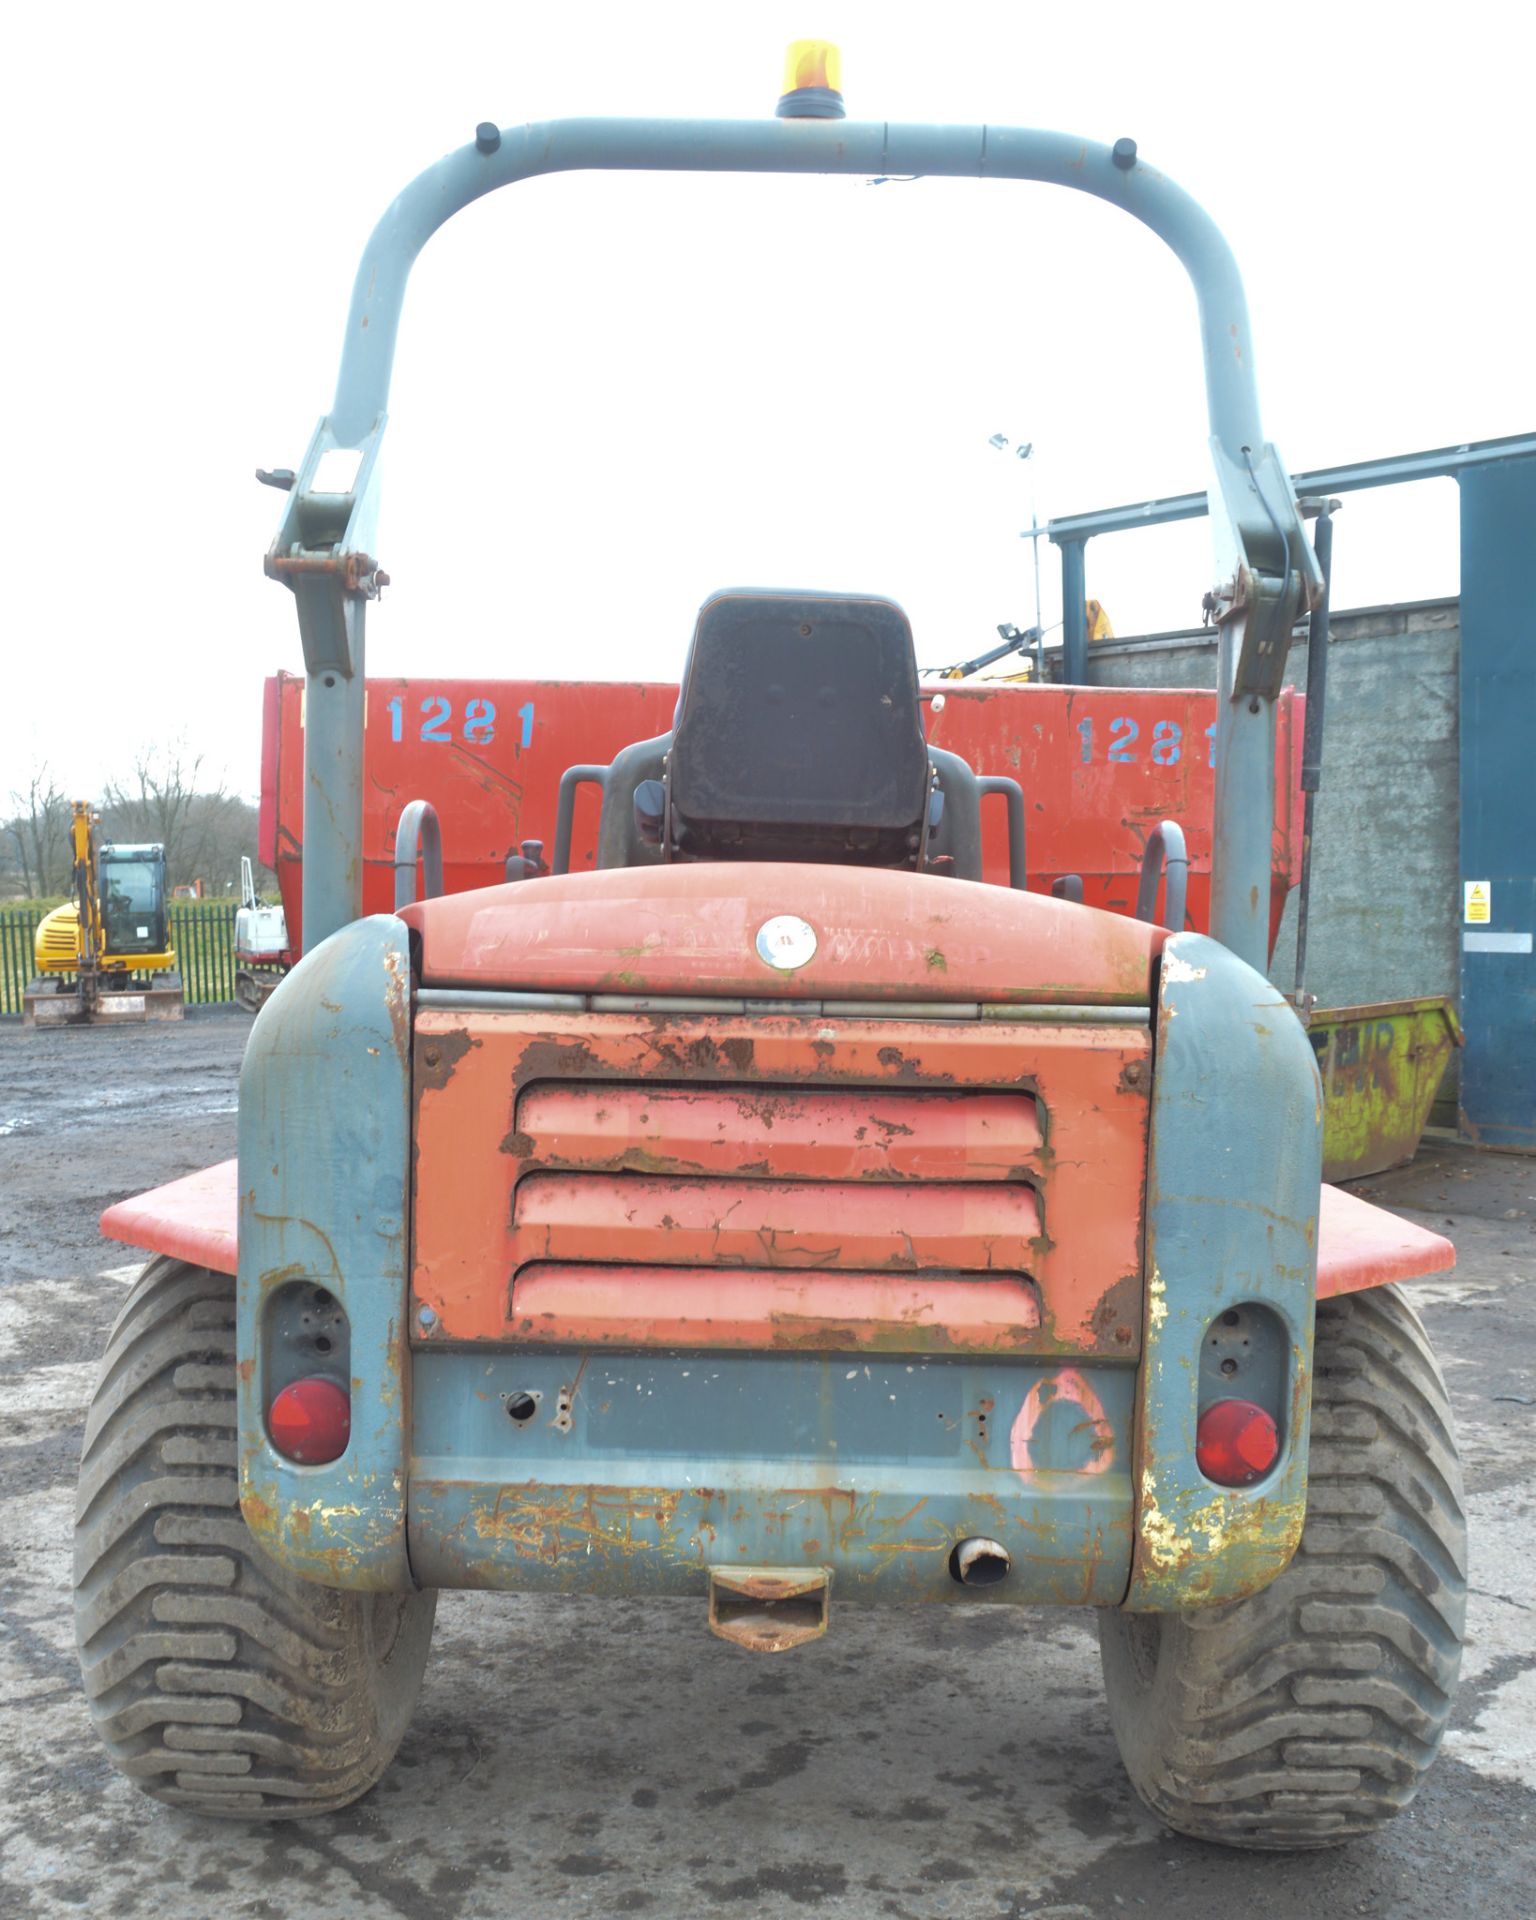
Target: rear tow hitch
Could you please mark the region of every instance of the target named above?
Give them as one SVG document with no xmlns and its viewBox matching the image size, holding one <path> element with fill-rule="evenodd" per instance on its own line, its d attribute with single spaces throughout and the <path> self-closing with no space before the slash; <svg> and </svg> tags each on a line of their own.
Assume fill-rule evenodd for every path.
<svg viewBox="0 0 1536 1920">
<path fill-rule="evenodd" d="M 750 1567 L 710 1567 L 709 1628 L 712 1633 L 750 1651 L 770 1654 L 785 1651 L 825 1635 L 828 1626 L 830 1571 L 825 1569 Z"/>
</svg>

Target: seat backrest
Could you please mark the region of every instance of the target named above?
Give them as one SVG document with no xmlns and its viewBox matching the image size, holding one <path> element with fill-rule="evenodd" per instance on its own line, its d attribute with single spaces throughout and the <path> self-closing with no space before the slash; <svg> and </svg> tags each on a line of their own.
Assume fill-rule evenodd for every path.
<svg viewBox="0 0 1536 1920">
<path fill-rule="evenodd" d="M 597 854 L 599 868 L 645 866 L 672 859 L 813 861 L 914 868 L 978 882 L 984 876 L 980 802 L 988 793 L 1009 793 L 1011 884 L 1024 885 L 1024 811 L 1018 784 L 1000 777 L 978 778 L 960 756 L 926 745 L 911 631 L 902 609 L 884 599 L 810 592 L 729 590 L 715 595 L 701 609 L 683 676 L 673 731 L 624 748 L 608 766 L 573 766 L 562 779 L 552 871 L 568 872 L 578 786 L 598 784 L 603 795 Z"/>
<path fill-rule="evenodd" d="M 898 605 L 880 598 L 808 592 L 728 590 L 714 595 L 701 609 L 686 664 L 668 763 L 669 810 L 673 842 L 681 856 L 856 860 L 895 865 L 913 859 L 926 818 L 930 780 L 910 623 Z"/>
</svg>

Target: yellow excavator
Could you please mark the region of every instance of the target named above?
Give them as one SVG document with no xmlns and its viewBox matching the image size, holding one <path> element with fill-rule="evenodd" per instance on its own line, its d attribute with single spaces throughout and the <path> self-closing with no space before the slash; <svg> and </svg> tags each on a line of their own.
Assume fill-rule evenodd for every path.
<svg viewBox="0 0 1536 1920">
<path fill-rule="evenodd" d="M 48 913 L 36 929 L 34 951 L 37 975 L 24 996 L 24 1020 L 33 1025 L 84 1024 L 99 1020 L 131 1021 L 181 1017 L 183 996 L 167 919 L 164 846 L 157 844 L 95 844 L 100 816 L 85 802 L 74 803 L 71 824 L 71 899 Z M 144 974 L 156 977 L 145 985 L 135 979 Z"/>
</svg>

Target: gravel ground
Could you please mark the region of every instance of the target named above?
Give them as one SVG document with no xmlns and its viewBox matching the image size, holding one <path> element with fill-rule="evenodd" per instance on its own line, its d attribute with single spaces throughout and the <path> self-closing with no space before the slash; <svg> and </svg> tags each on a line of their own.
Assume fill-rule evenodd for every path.
<svg viewBox="0 0 1536 1920">
<path fill-rule="evenodd" d="M 339 1916 L 675 1915 L 985 1917 L 1368 1915 L 1526 1920 L 1536 1868 L 1536 1599 L 1530 1582 L 1536 1347 L 1536 1164 L 1444 1146 L 1364 1191 L 1457 1240 L 1459 1271 L 1416 1291 L 1449 1376 L 1468 1463 L 1474 1543 L 1471 1637 L 1455 1728 L 1416 1809 L 1379 1838 L 1331 1855 L 1239 1856 L 1170 1836 L 1132 1797 L 1118 1766 L 1100 1693 L 1092 1624 L 1086 1615 L 956 1608 L 837 1614 L 829 1638 L 787 1659 L 756 1661 L 706 1635 L 700 1605 L 445 1595 L 419 1712 L 395 1766 L 375 1793 L 346 1813 L 266 1831 L 196 1821 L 140 1797 L 100 1755 L 78 1688 L 68 1596 L 72 1488 L 97 1353 L 138 1261 L 96 1237 L 97 1214 L 115 1199 L 233 1153 L 236 1073 L 249 1023 L 216 1013 L 172 1027 L 33 1034 L 0 1024 L 0 1915 Z"/>
</svg>

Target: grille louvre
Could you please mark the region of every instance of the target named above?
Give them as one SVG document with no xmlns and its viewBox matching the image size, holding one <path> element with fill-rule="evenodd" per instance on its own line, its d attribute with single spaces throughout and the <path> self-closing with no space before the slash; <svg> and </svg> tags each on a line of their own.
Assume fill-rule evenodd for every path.
<svg viewBox="0 0 1536 1920">
<path fill-rule="evenodd" d="M 517 1134 L 530 1160 L 543 1167 L 779 1177 L 812 1180 L 935 1180 L 1008 1181 L 1038 1169 L 1043 1137 L 1038 1102 L 1030 1092 L 955 1092 L 867 1089 L 825 1090 L 780 1086 L 645 1086 L 547 1082 L 524 1087 L 517 1100 Z"/>
<path fill-rule="evenodd" d="M 870 1272 L 1027 1272 L 1040 1221 L 1034 1193 L 1022 1185 L 917 1182 L 897 1205 L 887 1183 L 752 1180 L 535 1171 L 519 1182 L 514 1201 L 515 1269 L 535 1260 L 675 1266 L 794 1268 Z"/>
<path fill-rule="evenodd" d="M 524 1269 L 513 1289 L 511 1330 L 518 1339 L 531 1345 L 673 1348 L 704 1344 L 713 1349 L 826 1349 L 924 1352 L 955 1346 L 968 1351 L 1028 1351 L 1042 1323 L 1038 1289 L 1032 1280 L 1017 1276 L 936 1275 L 915 1279 L 876 1274 L 758 1269 L 684 1269 L 537 1264 Z"/>
</svg>

